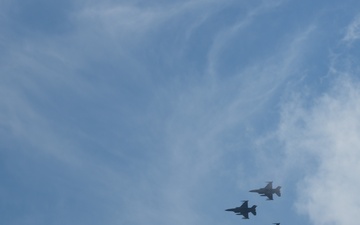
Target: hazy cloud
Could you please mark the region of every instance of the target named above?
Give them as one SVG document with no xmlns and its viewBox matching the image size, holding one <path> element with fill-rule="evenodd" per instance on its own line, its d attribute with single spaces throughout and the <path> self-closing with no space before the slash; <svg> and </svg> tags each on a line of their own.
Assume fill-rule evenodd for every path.
<svg viewBox="0 0 360 225">
<path fill-rule="evenodd" d="M 284 108 L 279 134 L 285 145 L 287 154 L 292 165 L 304 170 L 305 177 L 299 185 L 299 197 L 297 204 L 300 211 L 309 215 L 310 219 L 317 225 L 332 224 L 358 224 L 357 215 L 360 209 L 359 203 L 360 199 L 357 188 L 360 184 L 359 174 L 360 170 L 359 162 L 360 158 L 360 109 L 360 85 L 358 81 L 347 77 L 341 77 L 335 82 L 333 87 L 327 93 L 313 101 L 311 105 L 301 103 L 301 99 L 295 99 Z"/>
<path fill-rule="evenodd" d="M 346 31 L 344 38 L 343 36 L 343 41 L 349 44 L 351 44 L 356 41 L 360 38 L 360 16 L 357 16 L 350 24 L 347 28 Z"/>
</svg>

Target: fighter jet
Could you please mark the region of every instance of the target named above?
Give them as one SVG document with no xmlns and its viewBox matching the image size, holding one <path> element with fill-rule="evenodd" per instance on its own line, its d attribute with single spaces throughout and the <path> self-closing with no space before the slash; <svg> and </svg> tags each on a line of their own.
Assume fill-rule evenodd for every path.
<svg viewBox="0 0 360 225">
<path fill-rule="evenodd" d="M 280 190 L 281 186 L 276 187 L 278 188 L 273 189 L 272 186 L 272 181 L 271 181 L 263 188 L 252 190 L 249 191 L 252 192 L 256 192 L 260 194 L 261 196 L 265 196 L 269 198 L 266 200 L 273 200 L 273 195 L 274 193 L 278 196 L 280 197 L 281 195 Z"/>
<path fill-rule="evenodd" d="M 280 223 L 272 223 L 275 225 L 280 225 Z"/>
<path fill-rule="evenodd" d="M 248 206 L 248 202 L 247 200 L 242 202 L 244 203 L 239 207 L 227 209 L 224 211 L 231 211 L 235 213 L 237 214 L 235 215 L 242 215 L 243 217 L 243 219 L 249 219 L 249 212 L 250 212 L 254 215 L 256 215 L 256 205 L 253 205 L 250 209 Z"/>
</svg>

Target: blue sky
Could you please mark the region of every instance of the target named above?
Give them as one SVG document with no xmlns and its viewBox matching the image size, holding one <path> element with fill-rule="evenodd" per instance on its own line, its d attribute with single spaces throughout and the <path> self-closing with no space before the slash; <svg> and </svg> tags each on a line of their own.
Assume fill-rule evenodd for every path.
<svg viewBox="0 0 360 225">
<path fill-rule="evenodd" d="M 345 225 L 358 225 L 360 173 L 360 82 L 359 77 L 360 3 L 356 1 L 291 1 L 282 0 L 264 1 L 206 0 L 178 1 L 106 0 L 102 1 L 2 0 L 0 4 L 0 200 L 0 224 L 126 224 L 130 225 L 147 224 L 161 225 L 260 224 Z M 248 190 L 263 186 L 269 180 L 282 187 L 283 196 L 270 202 Z M 257 205 L 258 214 L 246 221 L 223 210 L 240 205 L 243 199 Z"/>
</svg>

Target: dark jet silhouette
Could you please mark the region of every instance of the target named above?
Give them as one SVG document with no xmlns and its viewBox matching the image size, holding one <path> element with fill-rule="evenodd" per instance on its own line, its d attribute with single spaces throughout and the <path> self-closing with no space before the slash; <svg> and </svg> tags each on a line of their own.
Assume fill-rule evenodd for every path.
<svg viewBox="0 0 360 225">
<path fill-rule="evenodd" d="M 272 181 L 271 181 L 263 188 L 252 190 L 249 191 L 252 192 L 256 192 L 260 194 L 261 196 L 265 196 L 269 198 L 266 200 L 273 200 L 273 194 L 275 194 L 280 197 L 281 195 L 280 190 L 281 186 L 276 187 L 278 188 L 273 189 L 272 186 Z"/>
<path fill-rule="evenodd" d="M 280 225 L 280 223 L 272 223 L 275 225 Z"/>
<path fill-rule="evenodd" d="M 245 202 L 239 207 L 227 209 L 224 211 L 231 211 L 235 213 L 237 214 L 235 215 L 243 215 L 243 219 L 249 219 L 249 212 L 250 212 L 254 215 L 256 215 L 256 205 L 253 205 L 250 209 L 248 206 L 248 202 L 247 200 L 242 202 Z"/>
</svg>

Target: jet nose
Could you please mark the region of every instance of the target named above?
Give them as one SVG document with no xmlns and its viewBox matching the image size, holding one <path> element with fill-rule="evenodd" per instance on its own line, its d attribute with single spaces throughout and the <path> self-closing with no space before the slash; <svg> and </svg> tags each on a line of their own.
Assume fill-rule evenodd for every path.
<svg viewBox="0 0 360 225">
<path fill-rule="evenodd" d="M 231 211 L 231 209 L 227 209 L 224 211 Z"/>
<path fill-rule="evenodd" d="M 258 190 L 251 190 L 248 192 L 256 192 Z"/>
</svg>

